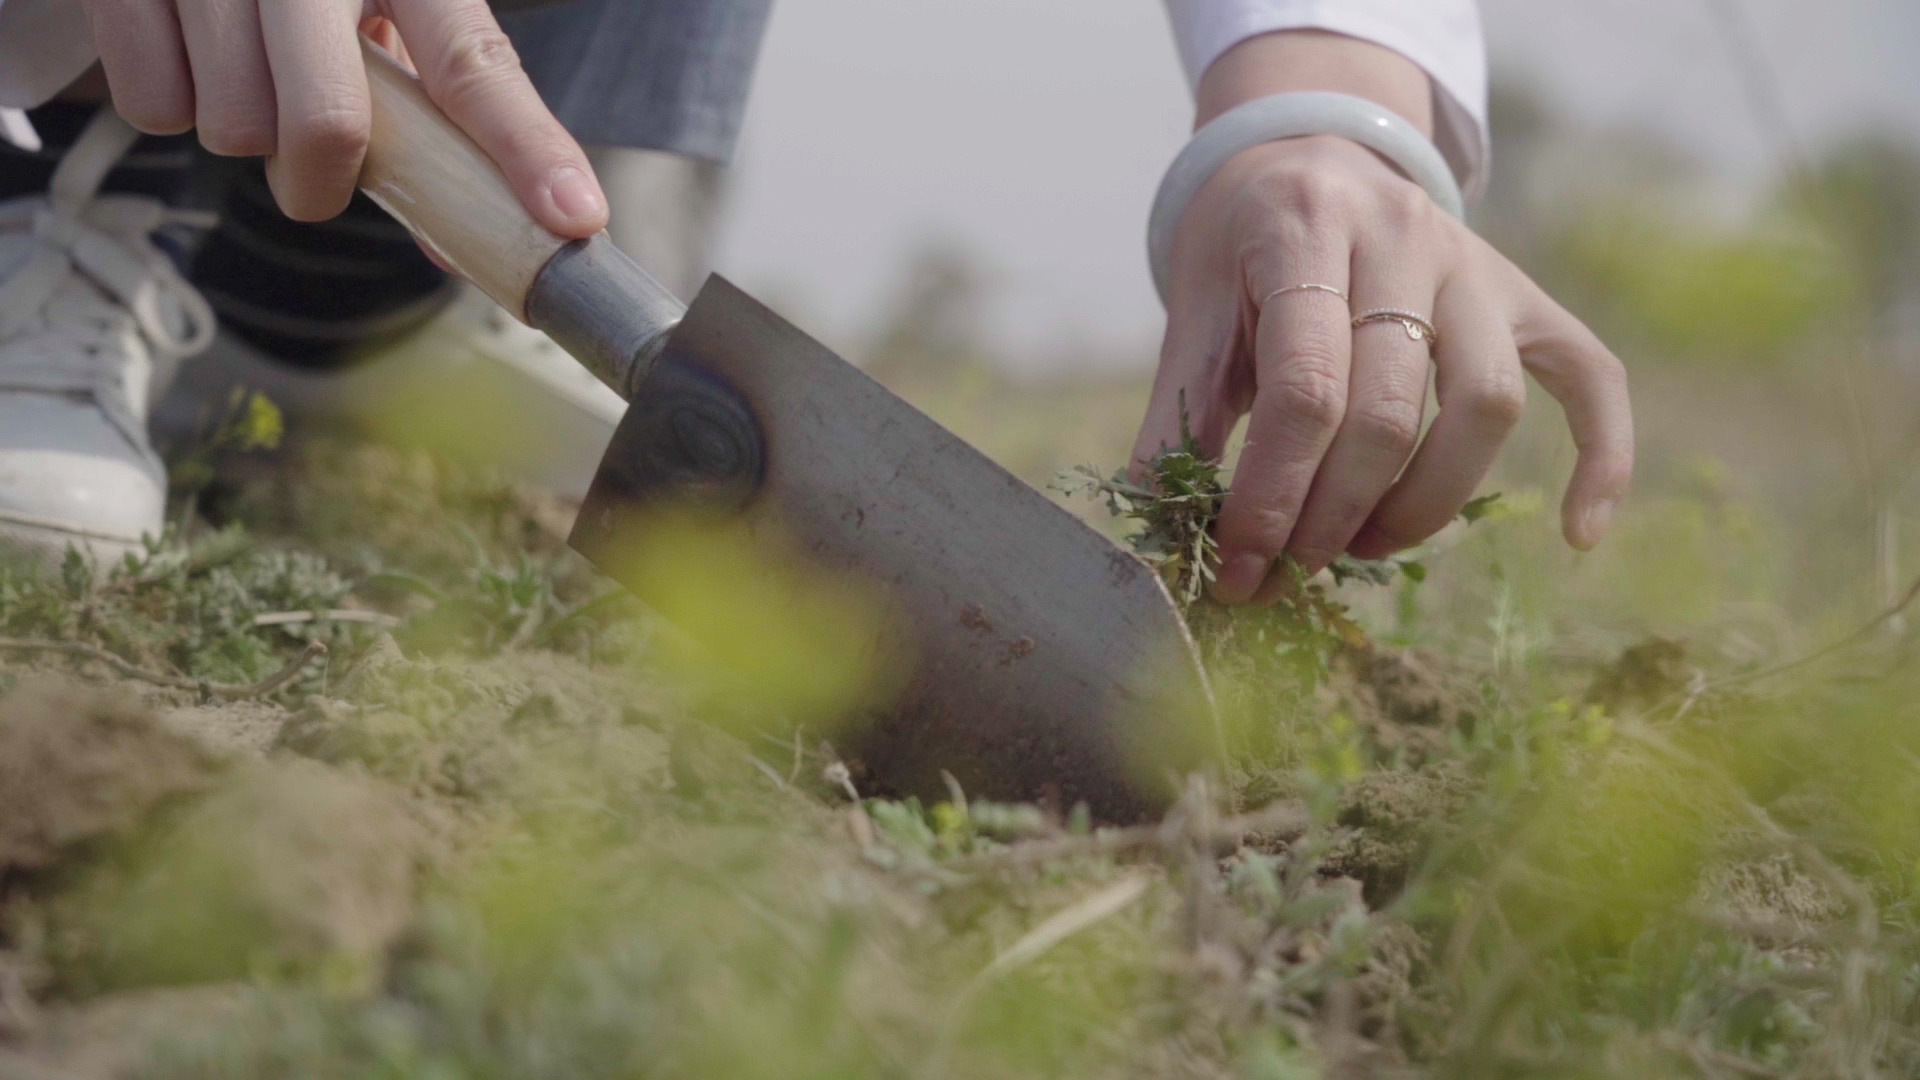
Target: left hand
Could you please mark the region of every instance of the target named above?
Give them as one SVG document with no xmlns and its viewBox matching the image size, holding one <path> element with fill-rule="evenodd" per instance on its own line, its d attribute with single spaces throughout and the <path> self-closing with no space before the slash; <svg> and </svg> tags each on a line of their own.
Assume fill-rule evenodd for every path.
<svg viewBox="0 0 1920 1080">
<path fill-rule="evenodd" d="M 1474 493 L 1524 406 L 1526 370 L 1562 403 L 1580 456 L 1561 511 L 1567 542 L 1584 550 L 1599 540 L 1630 481 L 1634 441 L 1623 367 L 1598 339 L 1514 266 L 1371 151 L 1344 139 L 1323 136 L 1278 141 L 1251 148 L 1231 159 L 1195 197 L 1178 226 L 1172 250 L 1168 327 L 1151 401 L 1133 453 L 1136 478 L 1160 448 L 1179 445 L 1182 398 L 1202 452 L 1218 458 L 1238 417 L 1251 412 L 1247 438 L 1215 533 L 1222 554 L 1214 593 L 1223 603 L 1265 602 L 1277 597 L 1285 579 L 1268 573 L 1284 552 L 1315 573 L 1344 551 L 1372 559 L 1421 542 L 1447 524 Z M 1351 315 L 1373 308 L 1402 308 L 1428 317 L 1439 333 L 1436 352 L 1391 320 L 1352 326 Z M 1430 365 L 1441 409 L 1423 441 L 1421 431 Z M 1274 291 L 1308 282 L 1346 292 L 1352 306 L 1326 291 Z"/>
</svg>

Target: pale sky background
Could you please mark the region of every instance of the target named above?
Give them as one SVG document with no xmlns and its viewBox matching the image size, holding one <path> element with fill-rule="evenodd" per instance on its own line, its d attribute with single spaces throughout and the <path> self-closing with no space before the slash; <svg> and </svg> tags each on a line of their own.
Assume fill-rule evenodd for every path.
<svg viewBox="0 0 1920 1080">
<path fill-rule="evenodd" d="M 1144 221 L 1155 185 L 1190 124 L 1190 98 L 1156 0 L 778 0 L 750 109 L 717 264 L 720 270 L 772 298 L 828 343 L 851 351 L 885 305 L 911 252 L 929 237 L 946 237 L 977 256 L 996 284 L 986 334 L 1019 366 L 1151 364 L 1162 319 L 1144 264 Z M 1779 153 L 1750 110 L 1708 0 L 1481 0 L 1496 70 L 1522 75 L 1582 124 L 1643 124 L 1691 147 L 1732 186 L 1763 182 Z M 1844 129 L 1889 124 L 1920 141 L 1920 0 L 1728 0 L 1738 7 L 1777 79 L 1797 138 L 1814 148 Z"/>
</svg>

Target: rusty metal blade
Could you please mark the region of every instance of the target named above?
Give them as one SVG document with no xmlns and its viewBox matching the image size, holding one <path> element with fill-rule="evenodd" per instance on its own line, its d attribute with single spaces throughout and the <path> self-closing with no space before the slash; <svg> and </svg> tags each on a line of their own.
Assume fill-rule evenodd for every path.
<svg viewBox="0 0 1920 1080">
<path fill-rule="evenodd" d="M 843 755 L 859 758 L 878 791 L 941 795 L 940 770 L 951 770 L 969 794 L 992 799 L 1045 799 L 1063 810 L 1083 800 L 1104 820 L 1132 819 L 1158 811 L 1175 798 L 1178 775 L 1206 761 L 1219 746 L 1210 696 L 1190 638 L 1162 582 L 1149 567 L 725 280 L 711 278 L 668 343 L 657 368 L 716 377 L 732 387 L 757 422 L 765 445 L 758 489 L 734 513 L 748 530 L 790 539 L 810 566 L 877 584 L 886 593 L 889 624 L 876 643 L 904 673 L 898 693 L 835 743 Z M 619 577 L 623 533 L 647 516 L 658 493 L 634 471 L 673 420 L 644 405 L 644 387 L 613 440 L 570 541 L 604 570 Z M 622 580 L 645 600 L 645 582 Z"/>
</svg>

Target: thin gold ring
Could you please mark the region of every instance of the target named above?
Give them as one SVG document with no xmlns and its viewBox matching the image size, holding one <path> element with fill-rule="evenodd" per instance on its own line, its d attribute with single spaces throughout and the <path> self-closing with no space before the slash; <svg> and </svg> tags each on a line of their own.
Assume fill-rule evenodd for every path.
<svg viewBox="0 0 1920 1080">
<path fill-rule="evenodd" d="M 1353 317 L 1352 325 L 1356 328 L 1368 323 L 1388 321 L 1398 323 L 1406 332 L 1409 338 L 1418 341 L 1425 341 L 1431 353 L 1437 349 L 1439 340 L 1436 329 L 1428 319 L 1414 312 L 1396 308 L 1377 308 L 1363 312 Z"/>
<path fill-rule="evenodd" d="M 1332 286 L 1314 283 L 1301 283 L 1282 287 L 1274 290 L 1265 296 L 1259 305 L 1263 308 L 1270 301 L 1276 297 L 1290 292 L 1301 291 L 1313 291 L 1326 293 L 1337 297 L 1344 302 L 1348 302 L 1349 298 L 1346 292 Z"/>
</svg>

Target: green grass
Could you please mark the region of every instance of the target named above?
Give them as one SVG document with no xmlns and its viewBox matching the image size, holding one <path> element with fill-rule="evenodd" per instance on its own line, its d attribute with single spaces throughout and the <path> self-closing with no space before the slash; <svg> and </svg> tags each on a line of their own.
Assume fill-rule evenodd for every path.
<svg viewBox="0 0 1920 1080">
<path fill-rule="evenodd" d="M 867 799 L 826 742 L 849 691 L 821 625 L 768 631 L 739 589 L 689 587 L 708 637 L 746 634 L 756 669 L 737 679 L 562 549 L 551 501 L 423 455 L 321 443 L 242 480 L 191 461 L 191 523 L 123 567 L 0 571 L 0 636 L 86 643 L 161 675 L 229 684 L 260 680 L 321 638 L 329 655 L 267 701 L 228 706 L 108 678 L 91 662 L 8 654 L 0 716 L 0 779 L 62 796 L 0 809 L 0 1072 L 19 1056 L 90 1076 L 57 1050 L 63 1032 L 126 1047 L 121 1074 L 157 1078 L 998 1077 L 1870 1078 L 1920 1075 L 1920 692 L 1907 625 L 1873 618 L 1920 560 L 1905 477 L 1917 391 L 1897 340 L 1868 335 L 1861 281 L 1909 280 L 1898 205 L 1867 206 L 1906 159 L 1854 153 L 1823 167 L 1838 204 L 1801 191 L 1749 225 L 1671 228 L 1660 210 L 1621 231 L 1617 200 L 1572 207 L 1505 240 L 1634 355 L 1641 452 L 1638 488 L 1600 551 L 1575 556 L 1558 541 L 1553 508 L 1571 456 L 1558 411 L 1532 405 L 1488 490 L 1503 498 L 1394 564 L 1303 582 L 1272 612 L 1210 609 L 1197 586 L 1221 472 L 1188 457 L 1174 503 L 1091 471 L 1185 601 L 1216 678 L 1232 758 L 1218 776 L 1196 778 L 1159 828 L 1114 833 L 1065 808 Z M 1035 484 L 1082 462 L 1119 463 L 1144 396 L 1141 380 L 1008 380 L 949 338 L 904 327 L 877 372 Z M 208 757 L 174 731 L 264 715 L 278 728 L 265 756 Z M 46 669 L 141 696 L 132 706 L 45 685 Z M 259 625 L 259 616 L 345 609 L 384 619 Z M 724 572 L 739 552 L 697 549 Z M 1843 640 L 1817 663 L 1780 667 Z"/>
<path fill-rule="evenodd" d="M 328 531 L 260 512 L 107 573 L 11 571 L 0 594 L 8 634 L 83 639 L 143 664 L 208 678 L 257 679 L 325 632 L 337 664 L 280 693 L 292 713 L 269 760 L 220 765 L 209 793 L 162 805 L 131 829 L 74 845 L 55 869 L 14 876 L 5 948 L 37 965 L 36 995 L 55 1013 L 130 990 L 222 984 L 234 993 L 215 1017 L 168 1032 L 138 1073 L 151 1077 L 926 1076 L 1242 1075 L 1627 1076 L 1904 1075 L 1920 1067 L 1913 897 L 1920 880 L 1920 772 L 1911 680 L 1879 641 L 1808 671 L 1718 690 L 1685 651 L 1576 654 L 1527 637 L 1553 621 L 1524 579 L 1537 559 L 1522 498 L 1427 559 L 1427 581 L 1353 582 L 1318 601 L 1353 605 L 1350 635 L 1303 635 L 1300 613 L 1238 617 L 1211 643 L 1236 743 L 1225 787 L 1195 786 L 1162 836 L 1110 854 L 1084 821 L 977 802 L 847 804 L 816 740 L 766 707 L 757 726 L 659 666 L 658 629 L 515 516 L 511 489 L 434 466 L 411 513 L 444 526 L 388 545 L 376 529 Z M 258 629 L 253 615 L 346 605 L 400 618 L 390 645 L 364 623 Z M 1209 820 L 1267 806 L 1296 806 L 1302 822 L 1216 850 Z M 1440 588 L 1488 606 L 1472 637 L 1421 611 Z M 361 450 L 377 483 L 409 468 L 401 455 Z"/>
</svg>

